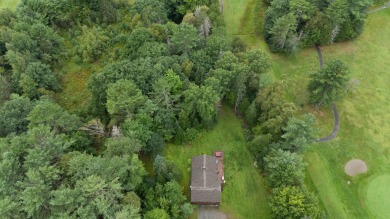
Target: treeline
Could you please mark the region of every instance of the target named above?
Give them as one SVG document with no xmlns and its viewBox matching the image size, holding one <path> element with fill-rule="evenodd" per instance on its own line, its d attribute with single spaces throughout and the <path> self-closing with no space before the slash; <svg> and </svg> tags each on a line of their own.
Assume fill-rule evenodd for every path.
<svg viewBox="0 0 390 219">
<path fill-rule="evenodd" d="M 314 115 L 310 114 L 306 114 L 298 118 L 295 116 L 297 112 L 297 107 L 291 102 L 285 101 L 283 86 L 279 83 L 275 83 L 262 88 L 246 112 L 246 118 L 248 122 L 250 133 L 248 137 L 250 148 L 255 158 L 256 164 L 261 171 L 266 174 L 266 179 L 271 191 L 271 196 L 269 204 L 273 218 L 301 218 L 305 217 L 316 218 L 324 218 L 324 213 L 319 209 L 318 201 L 314 194 L 307 190 L 304 185 L 304 180 L 305 176 L 304 172 L 306 163 L 303 160 L 303 153 L 308 145 L 318 139 L 316 125 L 316 119 Z"/>
<path fill-rule="evenodd" d="M 326 45 L 334 42 L 345 41 L 359 36 L 362 32 L 368 9 L 371 4 L 371 0 L 337 0 L 333 1 L 311 0 L 264 0 L 265 3 L 269 5 L 266 11 L 264 22 L 263 31 L 265 39 L 273 52 L 293 53 L 302 48 L 309 47 L 316 45 Z"/>
</svg>

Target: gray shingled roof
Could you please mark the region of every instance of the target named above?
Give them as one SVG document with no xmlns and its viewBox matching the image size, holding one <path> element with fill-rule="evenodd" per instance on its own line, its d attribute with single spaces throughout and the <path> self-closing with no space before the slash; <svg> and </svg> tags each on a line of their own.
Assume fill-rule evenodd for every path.
<svg viewBox="0 0 390 219">
<path fill-rule="evenodd" d="M 191 203 L 220 203 L 221 199 L 221 186 L 218 180 L 217 170 L 216 166 L 217 160 L 215 157 L 207 155 L 202 155 L 198 156 L 194 156 L 192 159 L 191 190 Z"/>
</svg>

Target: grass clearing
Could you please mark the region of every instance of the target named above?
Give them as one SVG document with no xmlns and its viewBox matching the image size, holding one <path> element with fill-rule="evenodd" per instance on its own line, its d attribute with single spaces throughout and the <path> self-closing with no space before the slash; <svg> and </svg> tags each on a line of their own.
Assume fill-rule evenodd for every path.
<svg viewBox="0 0 390 219">
<path fill-rule="evenodd" d="M 15 9 L 19 3 L 21 1 L 19 0 L 0 0 L 0 9 L 6 8 Z"/>
<path fill-rule="evenodd" d="M 167 159 L 174 161 L 183 172 L 182 186 L 187 195 L 189 194 L 190 176 L 190 166 L 192 156 L 203 154 L 207 154 L 212 155 L 215 150 L 223 150 L 225 154 L 224 162 L 225 166 L 225 176 L 226 184 L 222 196 L 222 200 L 220 208 L 225 212 L 235 218 L 264 218 L 269 218 L 269 210 L 267 204 L 267 192 L 261 175 L 253 165 L 253 160 L 248 150 L 241 125 L 241 121 L 235 116 L 231 109 L 225 106 L 219 114 L 217 125 L 211 130 L 202 134 L 190 144 L 180 145 L 168 145 L 165 152 Z"/>
<path fill-rule="evenodd" d="M 79 106 L 87 106 L 88 102 L 91 97 L 91 94 L 87 88 L 88 81 L 91 75 L 94 71 L 98 65 L 79 65 L 74 62 L 69 62 L 62 68 L 66 71 L 62 78 L 62 90 L 59 94 L 58 92 L 55 97 L 58 103 L 66 109 L 71 111 L 81 107 Z"/>
<path fill-rule="evenodd" d="M 325 143 L 311 145 L 306 152 L 305 160 L 308 164 L 307 171 L 308 178 L 307 183 L 309 189 L 316 192 L 329 218 L 379 218 L 374 208 L 367 203 L 367 197 L 361 188 L 367 186 L 371 177 L 375 175 L 390 173 L 390 122 L 390 93 L 388 89 L 390 82 L 390 66 L 388 61 L 390 58 L 390 8 L 369 15 L 367 19 L 363 34 L 353 41 L 334 44 L 322 47 L 325 65 L 330 59 L 338 58 L 347 63 L 350 67 L 353 84 L 349 87 L 349 91 L 344 100 L 336 103 L 340 116 L 340 131 L 336 139 Z M 308 48 L 295 55 L 286 57 L 278 54 L 271 54 L 273 62 L 271 71 L 275 78 L 281 80 L 285 86 L 287 98 L 302 108 L 301 112 L 311 112 L 316 114 L 321 131 L 321 137 L 326 136 L 330 133 L 333 127 L 333 114 L 330 107 L 324 107 L 316 110 L 307 104 L 308 93 L 306 89 L 309 73 L 316 70 L 319 66 L 316 52 L 314 48 Z M 368 172 L 354 177 L 347 176 L 344 172 L 344 166 L 350 159 L 362 159 L 368 164 Z M 245 35 L 241 37 L 250 47 L 268 49 L 263 39 L 254 35 Z M 239 4 L 240 0 L 227 0 L 230 5 Z M 236 10 L 233 12 L 238 15 L 243 13 Z M 225 13 L 226 20 L 231 15 Z M 389 187 L 383 189 L 389 191 Z M 246 29 L 242 27 L 236 29 Z"/>
<path fill-rule="evenodd" d="M 388 206 L 388 201 L 390 198 L 390 191 L 388 187 L 390 183 L 390 174 L 385 174 L 383 175 L 375 176 L 370 179 L 362 192 L 366 199 L 366 203 L 369 208 L 374 216 L 381 219 L 390 218 L 390 209 Z"/>
</svg>

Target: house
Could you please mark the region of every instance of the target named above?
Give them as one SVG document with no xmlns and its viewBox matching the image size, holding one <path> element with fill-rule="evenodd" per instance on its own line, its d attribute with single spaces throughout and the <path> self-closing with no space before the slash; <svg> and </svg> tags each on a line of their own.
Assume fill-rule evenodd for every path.
<svg viewBox="0 0 390 219">
<path fill-rule="evenodd" d="M 216 156 L 202 155 L 192 157 L 191 176 L 191 204 L 208 205 L 219 205 L 221 201 L 221 193 L 224 182 L 223 169 L 222 159 L 221 161 Z"/>
</svg>

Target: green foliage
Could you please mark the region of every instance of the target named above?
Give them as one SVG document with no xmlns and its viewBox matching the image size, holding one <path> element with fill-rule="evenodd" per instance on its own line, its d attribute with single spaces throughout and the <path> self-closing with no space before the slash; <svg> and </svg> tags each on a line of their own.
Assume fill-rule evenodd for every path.
<svg viewBox="0 0 390 219">
<path fill-rule="evenodd" d="M 134 59 L 138 56 L 137 51 L 138 53 L 141 49 L 141 48 L 145 43 L 152 42 L 154 41 L 153 36 L 151 30 L 143 27 L 140 27 L 131 32 L 126 42 L 126 50 L 124 54 L 126 58 Z"/>
<path fill-rule="evenodd" d="M 306 217 L 313 218 L 323 218 L 323 213 L 319 210 L 317 198 L 311 193 L 303 189 L 298 187 L 293 186 L 291 187 L 284 187 L 276 188 L 272 190 L 272 197 L 269 204 L 274 218 L 287 218 L 291 219 L 296 218 L 302 218 Z"/>
<path fill-rule="evenodd" d="M 157 155 L 154 161 L 153 167 L 153 171 L 157 182 L 161 184 L 168 183 L 166 182 L 173 181 L 180 182 L 181 178 L 181 173 L 180 171 L 175 164 L 171 161 L 166 160 L 166 158 L 161 156 Z"/>
<path fill-rule="evenodd" d="M 41 95 L 46 91 L 59 91 L 59 84 L 57 78 L 51 70 L 49 66 L 40 62 L 31 62 L 27 67 L 20 81 L 19 80 L 19 85 L 24 95 L 30 98 L 37 98 Z"/>
<path fill-rule="evenodd" d="M 105 143 L 106 148 L 105 152 L 107 156 L 111 157 L 116 156 L 122 156 L 128 154 L 138 153 L 141 149 L 142 145 L 135 139 L 121 136 L 119 137 L 108 138 Z"/>
<path fill-rule="evenodd" d="M 115 216 L 116 219 L 129 219 L 127 218 L 136 219 L 141 219 L 141 217 L 139 213 L 139 207 L 136 207 L 132 205 L 125 205 L 122 210 L 116 213 Z"/>
<path fill-rule="evenodd" d="M 270 46 L 271 50 L 275 52 L 292 53 L 303 47 L 307 47 L 315 45 L 326 45 L 336 41 L 345 41 L 357 37 L 362 31 L 363 26 L 367 13 L 368 8 L 371 4 L 369 0 L 352 1 L 348 0 L 339 0 L 321 3 L 317 1 L 301 0 L 292 0 L 288 1 L 282 0 L 273 0 L 268 8 L 266 12 L 264 28 L 263 28 L 266 41 Z"/>
<path fill-rule="evenodd" d="M 294 104 L 286 101 L 283 96 L 283 92 L 281 84 L 277 83 L 265 87 L 258 95 L 256 99 L 254 104 L 258 105 L 261 113 L 258 119 L 259 124 L 254 127 L 252 131 L 254 136 L 250 144 L 251 149 L 256 159 L 260 166 L 262 166 L 263 158 L 270 151 L 271 143 L 279 142 L 283 133 L 283 129 L 286 125 L 290 117 L 292 117 L 296 110 L 296 108 Z M 255 116 L 255 111 L 253 116 Z"/>
<path fill-rule="evenodd" d="M 242 39 L 238 37 L 234 37 L 232 41 L 232 50 L 234 53 L 238 53 L 246 51 L 247 47 L 247 46 L 243 40 L 240 40 Z"/>
<path fill-rule="evenodd" d="M 120 80 L 115 83 L 110 85 L 107 90 L 107 110 L 112 116 L 121 117 L 126 116 L 130 116 L 136 112 L 138 108 L 144 105 L 147 98 L 143 96 L 141 91 L 138 88 L 132 81 L 128 80 Z"/>
<path fill-rule="evenodd" d="M 194 210 L 185 203 L 186 197 L 181 193 L 181 189 L 179 184 L 175 181 L 171 181 L 164 184 L 157 184 L 154 188 L 150 188 L 147 192 L 146 197 L 146 210 L 150 211 L 150 210 L 158 208 L 162 208 L 165 212 L 169 214 L 170 218 L 176 219 L 181 218 L 187 218 L 192 212 Z"/>
<path fill-rule="evenodd" d="M 57 132 L 65 132 L 65 133 L 69 132 L 74 131 L 80 127 L 81 125 L 80 119 L 75 115 L 70 114 L 57 104 L 49 100 L 40 100 L 33 109 L 28 115 L 27 119 L 30 122 L 28 126 L 30 129 L 38 126 L 43 125 L 50 127 L 53 130 Z"/>
<path fill-rule="evenodd" d="M 269 184 L 271 187 L 275 188 L 283 186 L 300 186 L 303 182 L 305 176 L 304 171 L 305 166 L 302 157 L 296 153 L 292 153 L 288 151 L 284 151 L 280 150 L 274 150 L 269 153 L 264 159 L 265 165 L 265 171 L 269 174 L 268 178 Z"/>
<path fill-rule="evenodd" d="M 11 84 L 7 78 L 1 75 L 0 76 L 0 89 L 2 92 L 0 94 L 0 106 L 1 106 L 8 100 L 9 100 L 11 92 Z"/>
<path fill-rule="evenodd" d="M 12 29 L 7 29 L 3 33 L 3 38 L 6 42 L 7 52 L 6 56 L 13 69 L 14 75 L 17 78 L 27 67 L 30 62 L 38 60 L 46 64 L 59 59 L 60 51 L 59 45 L 64 40 L 51 28 L 37 21 L 30 23 L 19 21 L 12 26 Z"/>
<path fill-rule="evenodd" d="M 29 123 L 26 116 L 30 113 L 34 106 L 34 103 L 29 100 L 28 98 L 24 98 L 17 95 L 12 95 L 11 100 L 7 101 L 0 109 L 0 136 L 4 137 L 5 136 L 11 133 L 19 134 L 27 131 L 27 127 Z"/>
<path fill-rule="evenodd" d="M 178 54 L 183 54 L 181 53 L 187 54 L 193 49 L 197 47 L 199 45 L 200 41 L 196 28 L 186 23 L 181 23 L 181 24 L 177 26 L 173 29 L 173 33 L 171 39 L 171 43 L 173 51 Z"/>
<path fill-rule="evenodd" d="M 245 53 L 247 61 L 248 61 L 248 67 L 249 65 L 251 71 L 256 74 L 260 74 L 265 73 L 270 69 L 271 65 L 270 57 L 264 50 L 258 49 L 252 49 L 254 50 L 250 50 Z"/>
<path fill-rule="evenodd" d="M 310 102 L 318 106 L 323 105 L 327 105 L 333 102 L 342 98 L 347 86 L 349 79 L 349 68 L 345 63 L 340 60 L 331 60 L 324 68 L 319 70 L 315 72 L 310 75 L 310 81 L 308 87 L 310 94 Z"/>
<path fill-rule="evenodd" d="M 116 156 L 110 157 L 95 157 L 91 155 L 83 154 L 76 154 L 69 160 L 67 170 L 68 174 L 74 182 L 87 178 L 89 176 L 95 175 L 108 182 L 115 180 L 119 180 L 123 189 L 127 191 L 134 190 L 142 181 L 142 177 L 146 174 L 141 161 L 140 162 L 137 155 L 129 156 L 129 154 L 122 155 L 121 157 Z"/>
<path fill-rule="evenodd" d="M 303 150 L 310 144 L 314 142 L 318 139 L 317 134 L 318 136 L 318 130 L 319 129 L 315 128 L 316 122 L 316 117 L 312 114 L 306 114 L 302 116 L 302 119 L 300 119 L 293 117 L 288 120 L 287 126 L 283 129 L 285 133 L 282 136 L 285 142 L 283 144 L 283 149 L 288 150 L 292 152 L 298 152 Z"/>
<path fill-rule="evenodd" d="M 164 5 L 163 1 L 145 0 L 135 0 L 133 9 L 138 13 L 141 15 L 142 19 L 148 26 L 152 24 L 153 23 L 165 23 L 167 20 L 167 10 Z"/>
<path fill-rule="evenodd" d="M 127 192 L 125 196 L 123 198 L 122 203 L 126 205 L 127 206 L 134 206 L 136 208 L 140 208 L 141 206 L 141 200 L 139 196 L 133 191 L 129 192 Z"/>
<path fill-rule="evenodd" d="M 171 111 L 171 110 L 175 110 L 177 108 L 177 104 L 181 96 L 182 86 L 183 88 L 183 83 L 178 75 L 176 74 L 170 69 L 165 77 L 161 78 L 154 83 L 152 96 L 155 103 L 165 109 Z"/>
<path fill-rule="evenodd" d="M 298 24 L 293 13 L 288 14 L 279 18 L 275 21 L 274 26 L 268 31 L 271 36 L 269 40 L 270 42 L 272 51 L 276 52 L 280 52 L 293 53 L 297 51 L 298 47 L 299 39 L 297 33 L 297 28 Z"/>
<path fill-rule="evenodd" d="M 170 218 L 168 214 L 165 210 L 158 208 L 156 208 L 148 212 L 144 215 L 144 219 L 168 219 Z"/>
<path fill-rule="evenodd" d="M 88 28 L 87 26 L 82 26 L 81 28 L 81 32 L 80 36 L 77 37 L 76 46 L 76 52 L 78 56 L 82 62 L 87 63 L 95 61 L 103 54 L 104 54 L 105 50 L 108 46 L 109 38 L 101 28 L 97 27 Z"/>
<path fill-rule="evenodd" d="M 209 86 L 198 86 L 194 84 L 190 84 L 188 90 L 184 91 L 183 95 L 184 99 L 184 105 L 182 109 L 179 114 L 182 127 L 188 128 L 192 126 L 196 126 L 207 127 L 211 125 L 215 122 L 216 110 L 216 104 L 219 99 L 218 92 L 213 87 Z"/>
<path fill-rule="evenodd" d="M 91 175 L 76 182 L 74 189 L 65 187 L 63 187 L 58 190 L 52 192 L 53 198 L 50 203 L 56 210 L 54 216 L 57 217 L 71 217 L 94 218 L 100 215 L 107 217 L 114 217 L 115 213 L 120 210 L 120 205 L 119 201 L 122 197 L 121 192 L 121 185 L 116 178 L 115 180 L 107 181 L 100 177 L 95 175 Z"/>
</svg>

